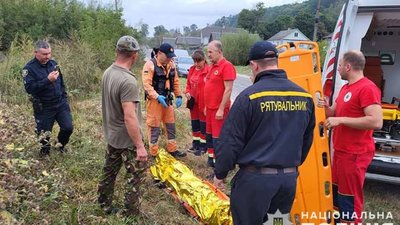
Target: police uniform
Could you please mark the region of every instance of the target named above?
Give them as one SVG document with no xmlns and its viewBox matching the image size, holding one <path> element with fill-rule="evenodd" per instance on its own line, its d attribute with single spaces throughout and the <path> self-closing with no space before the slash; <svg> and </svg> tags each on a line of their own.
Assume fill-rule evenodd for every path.
<svg viewBox="0 0 400 225">
<path fill-rule="evenodd" d="M 262 71 L 257 75 L 253 85 L 243 91 L 236 99 L 223 126 L 216 149 L 216 157 L 215 172 L 218 179 L 224 179 L 237 163 L 240 168 L 232 180 L 231 199 L 231 211 L 235 225 L 259 225 L 267 220 L 267 213 L 274 213 L 278 210 L 285 215 L 290 212 L 295 195 L 298 172 L 297 167 L 303 163 L 308 153 L 312 143 L 315 124 L 314 105 L 312 97 L 300 87 L 289 80 L 284 70 L 277 69 Z M 271 43 L 255 43 L 256 51 L 274 50 L 277 55 L 275 48 Z"/>
<path fill-rule="evenodd" d="M 70 108 L 67 99 L 67 95 L 61 71 L 58 78 L 52 82 L 48 79 L 48 75 L 56 69 L 57 61 L 49 60 L 46 64 L 42 64 L 35 58 L 28 62 L 22 70 L 22 74 L 26 91 L 30 96 L 33 104 L 35 121 L 36 123 L 36 128 L 35 132 L 39 135 L 47 132 L 51 132 L 55 121 L 60 125 L 60 131 L 58 135 L 58 142 L 62 144 L 61 150 L 63 150 L 65 146 L 68 142 L 73 130 L 72 118 Z M 41 154 L 48 154 L 50 149 L 49 136 L 45 135 L 46 136 L 39 141 L 42 143 Z"/>
</svg>

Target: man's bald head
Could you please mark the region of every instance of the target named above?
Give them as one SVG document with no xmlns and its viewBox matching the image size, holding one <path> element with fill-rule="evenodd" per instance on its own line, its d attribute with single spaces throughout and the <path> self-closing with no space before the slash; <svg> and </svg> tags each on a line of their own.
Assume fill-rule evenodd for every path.
<svg viewBox="0 0 400 225">
<path fill-rule="evenodd" d="M 362 52 L 357 50 L 351 50 L 345 53 L 344 52 L 343 58 L 342 56 L 344 62 L 350 64 L 353 70 L 360 71 L 358 70 L 363 70 L 365 66 L 365 58 Z"/>
</svg>

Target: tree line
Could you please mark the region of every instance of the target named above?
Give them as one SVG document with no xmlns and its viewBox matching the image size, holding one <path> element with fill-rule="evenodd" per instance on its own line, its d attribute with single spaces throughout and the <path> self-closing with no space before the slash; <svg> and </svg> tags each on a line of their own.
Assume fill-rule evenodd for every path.
<svg viewBox="0 0 400 225">
<path fill-rule="evenodd" d="M 239 14 L 221 18 L 216 21 L 214 25 L 222 26 L 243 28 L 251 33 L 259 34 L 261 38 L 265 40 L 268 39 L 280 31 L 290 28 L 297 28 L 309 38 L 312 39 L 315 19 L 315 13 L 317 9 L 318 1 L 320 1 L 320 11 L 317 36 L 319 40 L 325 36 L 333 32 L 336 21 L 341 8 L 346 1 L 347 0 L 309 0 L 301 3 L 296 3 L 273 7 L 268 7 L 262 2 L 257 3 L 253 9 L 243 9 Z"/>
<path fill-rule="evenodd" d="M 2 0 L 0 3 L 0 51 L 8 50 L 12 42 L 24 36 L 36 40 L 45 38 L 51 40 L 78 40 L 89 44 L 94 51 L 98 52 L 98 56 L 99 64 L 103 64 L 107 65 L 114 56 L 115 42 L 121 35 L 131 35 L 140 40 L 144 37 L 138 30 L 125 25 L 125 21 L 122 18 L 122 10 L 112 6 L 95 4 L 93 0 L 86 5 L 79 0 L 20 0 L 8 1 Z"/>
</svg>

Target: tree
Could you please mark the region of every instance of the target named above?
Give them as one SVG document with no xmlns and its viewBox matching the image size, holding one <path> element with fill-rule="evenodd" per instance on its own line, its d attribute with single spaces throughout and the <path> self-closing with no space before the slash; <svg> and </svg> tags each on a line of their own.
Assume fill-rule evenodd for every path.
<svg viewBox="0 0 400 225">
<path fill-rule="evenodd" d="M 304 12 L 302 12 L 296 16 L 294 20 L 294 27 L 297 28 L 304 34 L 309 38 L 312 38 L 313 36 L 314 18 L 313 16 Z"/>
<path fill-rule="evenodd" d="M 198 26 L 196 24 L 192 24 L 190 27 L 190 31 L 193 32 L 197 31 L 198 30 Z"/>
<path fill-rule="evenodd" d="M 257 2 L 255 9 L 250 10 L 246 9 L 244 9 L 239 13 L 238 22 L 238 26 L 243 28 L 251 33 L 256 33 L 259 27 L 263 17 L 265 10 L 264 3 L 260 2 L 258 4 Z"/>
<path fill-rule="evenodd" d="M 251 11 L 247 9 L 243 9 L 239 14 L 238 21 L 238 26 L 250 32 L 250 33 L 255 31 L 253 27 L 255 18 Z"/>
<path fill-rule="evenodd" d="M 188 36 L 186 35 L 189 35 L 191 31 L 190 27 L 186 26 L 183 27 L 184 35 Z"/>
<path fill-rule="evenodd" d="M 167 29 L 162 25 L 157 25 L 159 26 L 154 27 L 154 36 L 162 36 L 169 33 Z"/>
<path fill-rule="evenodd" d="M 275 21 L 271 22 L 262 21 L 259 26 L 257 30 L 257 32 L 264 40 L 268 39 L 277 33 L 282 30 L 285 30 L 292 27 L 293 22 L 291 17 L 287 16 L 279 16 Z"/>
<path fill-rule="evenodd" d="M 144 37 L 148 36 L 149 32 L 149 25 L 144 23 L 142 25 L 141 23 L 140 32 L 143 37 Z"/>
</svg>

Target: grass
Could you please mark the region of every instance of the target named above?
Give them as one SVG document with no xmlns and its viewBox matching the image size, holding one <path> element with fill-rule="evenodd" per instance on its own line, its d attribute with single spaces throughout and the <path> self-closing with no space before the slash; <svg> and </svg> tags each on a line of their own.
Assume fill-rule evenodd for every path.
<svg viewBox="0 0 400 225">
<path fill-rule="evenodd" d="M 250 76 L 252 74 L 251 69 L 249 66 L 235 66 L 236 72 L 239 74 L 245 75 L 249 75 Z"/>
</svg>

